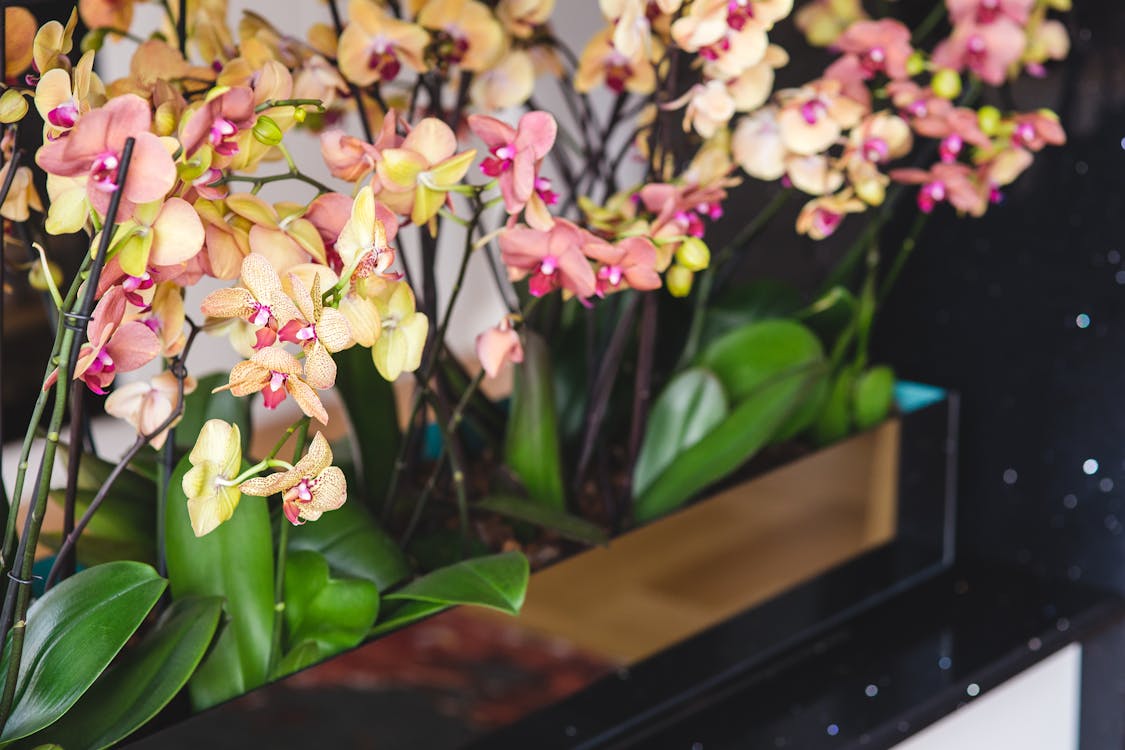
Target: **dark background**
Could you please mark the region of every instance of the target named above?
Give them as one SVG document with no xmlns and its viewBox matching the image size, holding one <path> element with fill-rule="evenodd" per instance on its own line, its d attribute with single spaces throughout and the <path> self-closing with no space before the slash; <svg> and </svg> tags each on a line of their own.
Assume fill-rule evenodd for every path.
<svg viewBox="0 0 1125 750">
<path fill-rule="evenodd" d="M 1009 93 L 1019 108 L 1050 107 L 1060 115 L 1069 135 L 1068 145 L 1039 153 L 1034 168 L 1010 189 L 1005 202 L 979 220 L 946 221 L 948 208 L 931 222 L 920 246 L 876 323 L 875 356 L 894 364 L 901 377 L 947 386 L 962 393 L 958 534 L 960 553 L 1028 564 L 1038 573 L 1125 589 L 1125 547 L 1121 514 L 1125 482 L 1125 192 L 1125 7 L 1120 2 L 1077 1 L 1072 17 L 1072 57 L 1043 81 L 1026 82 Z M 1083 469 L 1089 458 L 1098 463 L 1092 476 Z M 885 237 L 885 247 L 893 247 L 894 230 Z M 1080 315 L 1089 316 L 1088 327 L 1080 327 Z"/>
</svg>

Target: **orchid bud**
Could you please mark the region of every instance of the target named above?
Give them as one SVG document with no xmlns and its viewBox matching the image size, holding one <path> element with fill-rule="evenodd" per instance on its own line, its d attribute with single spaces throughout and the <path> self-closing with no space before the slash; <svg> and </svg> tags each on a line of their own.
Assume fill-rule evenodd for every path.
<svg viewBox="0 0 1125 750">
<path fill-rule="evenodd" d="M 1002 115 L 999 109 L 990 105 L 986 105 L 981 107 L 978 113 L 978 124 L 982 132 L 991 137 L 997 134 L 1002 120 Z"/>
<path fill-rule="evenodd" d="M 710 250 L 704 241 L 695 237 L 687 237 L 680 245 L 675 254 L 677 263 L 693 273 L 706 269 L 710 263 Z"/>
<path fill-rule="evenodd" d="M 959 96 L 962 90 L 962 83 L 961 78 L 957 71 L 952 69 L 945 68 L 937 71 L 933 76 L 931 83 L 931 87 L 935 95 L 944 99 L 952 100 Z"/>
<path fill-rule="evenodd" d="M 52 288 L 47 281 L 42 263 L 36 262 L 32 264 L 29 273 L 29 282 L 32 287 L 39 291 L 47 291 Z M 57 288 L 63 283 L 63 275 L 60 267 L 52 261 L 47 262 L 54 283 L 54 287 Z"/>
<path fill-rule="evenodd" d="M 665 282 L 670 294 L 675 297 L 682 298 L 690 294 L 693 282 L 694 273 L 689 269 L 677 263 L 671 266 L 665 273 Z"/>
<path fill-rule="evenodd" d="M 253 134 L 256 140 L 260 143 L 267 146 L 274 146 L 278 145 L 282 142 L 283 136 L 281 129 L 273 119 L 265 115 L 260 115 L 253 128 Z"/>
<path fill-rule="evenodd" d="M 296 107 L 293 114 L 294 120 L 298 123 L 304 123 L 307 117 L 307 111 L 302 107 Z"/>
<path fill-rule="evenodd" d="M 854 185 L 856 195 L 865 203 L 871 206 L 879 206 L 885 201 L 885 187 L 881 181 L 874 179 L 869 179 L 860 181 Z"/>
<path fill-rule="evenodd" d="M 26 114 L 28 110 L 28 105 L 26 100 L 22 93 L 18 90 L 13 88 L 9 88 L 0 97 L 0 123 L 7 124 L 15 123 L 23 118 Z"/>
<path fill-rule="evenodd" d="M 103 48 L 108 30 L 105 28 L 98 28 L 90 31 L 84 36 L 81 42 L 81 49 L 84 53 L 90 51 L 99 51 Z"/>
<path fill-rule="evenodd" d="M 926 62 L 924 53 L 920 51 L 916 51 L 907 59 L 906 66 L 907 74 L 912 77 L 917 76 L 924 72 L 926 68 Z"/>
<path fill-rule="evenodd" d="M 175 133 L 177 125 L 177 117 L 172 102 L 164 102 L 158 106 L 155 112 L 153 120 L 153 128 L 155 133 L 160 136 L 169 136 Z"/>
</svg>

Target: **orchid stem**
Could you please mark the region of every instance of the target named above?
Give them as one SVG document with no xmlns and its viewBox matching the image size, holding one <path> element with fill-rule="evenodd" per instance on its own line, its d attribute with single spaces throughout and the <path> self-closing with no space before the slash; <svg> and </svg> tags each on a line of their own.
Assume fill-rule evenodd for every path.
<svg viewBox="0 0 1125 750">
<path fill-rule="evenodd" d="M 274 591 L 275 596 L 274 619 L 271 644 L 269 674 L 273 673 L 281 656 L 282 636 L 285 605 L 284 594 L 288 539 L 291 524 L 282 512 L 280 520 Z M 293 463 L 298 462 L 304 451 L 308 436 L 310 421 L 308 417 L 303 417 L 287 433 L 286 438 L 295 429 L 297 435 L 294 446 Z"/>
</svg>

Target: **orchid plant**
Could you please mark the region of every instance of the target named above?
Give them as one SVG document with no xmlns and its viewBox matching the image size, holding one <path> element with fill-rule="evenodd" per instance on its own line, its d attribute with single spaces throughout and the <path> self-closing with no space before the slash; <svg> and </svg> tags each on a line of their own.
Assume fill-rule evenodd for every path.
<svg viewBox="0 0 1125 750">
<path fill-rule="evenodd" d="M 888 417 L 894 374 L 867 361 L 872 322 L 930 215 L 984 215 L 1044 148 L 1066 139 L 1050 110 L 1017 111 L 991 91 L 1067 55 L 1066 0 L 933 0 L 911 24 L 847 0 L 590 0 L 605 21 L 579 52 L 557 34 L 551 18 L 588 8 L 542 0 L 328 0 L 323 20 L 297 36 L 248 11 L 232 26 L 225 0 L 161 1 L 162 26 L 135 29 L 133 0 L 82 0 L 67 20 L 42 23 L 24 7 L 5 7 L 0 194 L 6 241 L 24 245 L 57 330 L 7 506 L 0 565 L 6 574 L 0 628 L 9 640 L 0 668 L 0 743 L 106 747 L 141 726 L 186 685 L 198 710 L 456 603 L 518 611 L 533 564 L 676 509 L 777 441 L 825 444 Z M 853 241 L 821 292 L 799 299 L 743 283 L 738 264 L 767 222 L 784 220 L 813 242 L 848 233 Z M 470 260 L 490 268 L 493 289 L 472 289 L 474 306 L 490 298 L 504 311 L 475 337 L 475 358 L 458 357 L 449 326 L 463 308 Z M 104 397 L 104 410 L 137 432 L 125 455 L 99 456 L 86 432 L 90 403 Z M 198 375 L 189 356 L 200 336 L 225 337 L 241 361 L 219 374 Z M 911 195 L 919 216 L 898 251 L 883 256 L 879 231 Z M 78 269 L 60 269 L 52 238 L 78 233 L 90 246 Z M 104 81 L 95 59 L 108 47 L 133 50 L 128 75 Z M 795 55 L 828 62 L 814 79 L 777 85 Z M 46 436 L 23 527 L 16 522 L 43 420 Z M 137 707 L 115 704 L 112 687 L 130 680 L 152 687 Z M 775 26 L 793 21 L 810 46 L 786 50 L 770 39 Z M 776 185 L 763 205 L 749 204 L 737 186 L 747 179 Z M 36 554 L 44 543 L 56 553 L 32 605 Z M 294 421 L 250 424 L 251 400 Z M 318 139 L 319 163 L 298 164 L 295 143 Z M 65 443 L 66 484 L 50 488 L 58 444 Z M 62 531 L 43 529 L 48 502 L 62 506 Z M 29 155 L 15 139 L 41 127 L 42 144 Z M 439 290 L 439 268 L 456 269 L 452 286 Z M 128 659 L 110 664 L 139 629 Z M 249 439 L 278 437 L 267 453 Z"/>
</svg>

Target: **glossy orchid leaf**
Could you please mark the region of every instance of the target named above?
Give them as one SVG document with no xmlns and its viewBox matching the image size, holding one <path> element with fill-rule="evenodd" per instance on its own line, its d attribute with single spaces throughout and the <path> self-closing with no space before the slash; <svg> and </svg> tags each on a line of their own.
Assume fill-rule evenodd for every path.
<svg viewBox="0 0 1125 750">
<path fill-rule="evenodd" d="M 516 615 L 524 602 L 529 576 L 529 563 L 521 552 L 508 552 L 489 556 L 469 559 L 434 571 L 385 596 L 386 601 L 419 601 L 442 605 L 464 604 L 486 607 Z"/>
<path fill-rule="evenodd" d="M 330 655 L 358 645 L 374 624 L 379 608 L 379 593 L 374 583 L 366 580 L 330 578 L 328 562 L 318 553 L 310 551 L 294 551 L 287 557 L 284 586 L 286 641 L 289 650 L 306 641 L 316 642 L 322 655 Z"/>
<path fill-rule="evenodd" d="M 333 576 L 361 579 L 373 582 L 381 592 L 403 580 L 410 574 L 410 568 L 398 544 L 373 520 L 368 512 L 356 502 L 347 502 L 340 508 L 324 515 L 315 522 L 292 528 L 289 535 L 289 551 L 310 551 L 318 553 L 326 560 Z"/>
<path fill-rule="evenodd" d="M 183 687 L 202 659 L 216 632 L 223 605 L 222 599 L 215 597 L 186 598 L 172 604 L 150 634 L 140 643 L 128 650 L 122 659 L 105 671 L 75 705 L 57 722 L 21 742 L 20 746 L 32 747 L 49 742 L 68 748 L 106 749 L 135 732 L 168 704 Z"/>
<path fill-rule="evenodd" d="M 0 744 L 28 736 L 54 723 L 74 705 L 102 673 L 144 620 L 168 584 L 151 566 L 139 562 L 121 561 L 89 568 L 59 583 L 31 606 L 27 618 L 27 628 L 12 710 L 0 736 Z M 0 673 L 6 672 L 9 653 L 6 649 L 0 668 Z"/>
<path fill-rule="evenodd" d="M 557 415 L 549 349 L 541 336 L 527 331 L 524 342 L 524 361 L 516 366 L 505 447 L 505 461 L 520 479 L 532 501 L 560 510 L 565 510 L 566 501 L 562 478 Z"/>
<path fill-rule="evenodd" d="M 166 515 L 166 550 L 169 579 L 174 600 L 199 596 L 219 596 L 224 598 L 228 623 L 189 683 L 192 704 L 199 710 L 242 694 L 264 683 L 267 679 L 274 617 L 274 560 L 270 519 L 265 499 L 248 496 L 242 498 L 230 519 L 203 537 L 196 537 L 192 529 L 182 485 L 183 476 L 192 466 L 185 455 L 176 468 L 170 482 Z"/>
</svg>

